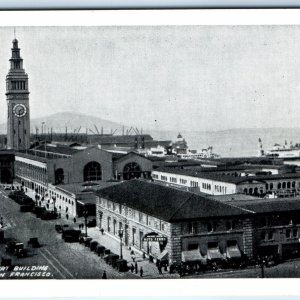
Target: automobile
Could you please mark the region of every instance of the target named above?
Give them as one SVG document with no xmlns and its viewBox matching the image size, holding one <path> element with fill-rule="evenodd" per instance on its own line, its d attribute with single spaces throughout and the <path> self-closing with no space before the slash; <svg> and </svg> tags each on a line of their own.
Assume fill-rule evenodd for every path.
<svg viewBox="0 0 300 300">
<path fill-rule="evenodd" d="M 20 212 L 31 212 L 34 208 L 35 205 L 33 204 L 34 205 L 30 204 L 25 204 L 27 205 L 21 205 L 20 208 Z"/>
<path fill-rule="evenodd" d="M 44 220 L 50 220 L 57 219 L 58 215 L 57 213 L 52 211 L 48 211 L 45 209 L 44 209 L 41 214 L 41 219 Z"/>
<path fill-rule="evenodd" d="M 112 253 L 109 254 L 104 257 L 105 262 L 110 265 L 112 265 L 112 267 L 115 267 L 116 265 L 116 261 L 119 259 L 119 255 Z"/>
<path fill-rule="evenodd" d="M 28 252 L 27 249 L 21 248 L 19 249 L 17 249 L 15 255 L 19 258 L 24 258 L 28 256 Z"/>
<path fill-rule="evenodd" d="M 119 272 L 127 272 L 129 268 L 128 267 L 127 260 L 123 259 L 118 259 L 116 262 L 116 267 Z"/>
<path fill-rule="evenodd" d="M 32 212 L 36 215 L 37 218 L 41 218 L 42 215 L 46 209 L 44 207 L 36 206 L 35 206 Z"/>
<path fill-rule="evenodd" d="M 10 266 L 12 265 L 12 261 L 11 258 L 3 257 L 1 259 L 1 266 L 11 267 Z"/>
<path fill-rule="evenodd" d="M 32 246 L 33 248 L 37 248 L 41 247 L 41 243 L 40 245 L 38 238 L 36 237 L 32 237 L 34 238 L 30 238 L 28 242 L 27 243 L 27 244 Z"/>
<path fill-rule="evenodd" d="M 96 248 L 98 244 L 98 241 L 94 240 L 93 239 L 90 243 L 90 249 L 91 251 L 95 251 Z"/>
<path fill-rule="evenodd" d="M 59 224 L 57 224 L 55 225 L 55 229 L 58 233 L 62 233 L 64 229 L 65 230 L 69 228 L 69 225 L 67 224 L 61 224 L 63 225 Z"/>
<path fill-rule="evenodd" d="M 94 220 L 90 220 L 87 224 L 87 227 L 91 228 L 89 227 L 95 227 L 96 225 L 96 219 L 92 219 Z"/>
<path fill-rule="evenodd" d="M 90 237 L 86 237 L 86 240 L 85 238 L 84 243 L 85 247 L 90 247 L 90 244 L 93 239 Z"/>
<path fill-rule="evenodd" d="M 62 234 L 62 238 L 63 238 L 65 242 L 77 242 L 79 241 L 79 237 L 81 233 L 81 231 L 80 230 L 70 229 L 65 229 L 67 230 L 63 230 Z"/>
<path fill-rule="evenodd" d="M 5 249 L 6 253 L 9 253 L 14 254 L 16 247 L 16 243 L 17 245 L 18 241 L 14 239 L 7 239 L 6 242 Z"/>
<path fill-rule="evenodd" d="M 106 248 L 102 245 L 98 244 L 95 249 L 95 253 L 99 256 L 103 256 L 104 254 L 104 252 Z"/>
<path fill-rule="evenodd" d="M 9 186 L 5 186 L 4 189 L 5 190 L 11 190 L 13 188 Z"/>
</svg>

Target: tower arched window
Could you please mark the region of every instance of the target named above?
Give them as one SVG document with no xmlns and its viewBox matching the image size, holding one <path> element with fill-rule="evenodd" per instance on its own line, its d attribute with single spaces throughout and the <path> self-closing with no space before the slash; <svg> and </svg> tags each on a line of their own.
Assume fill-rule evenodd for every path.
<svg viewBox="0 0 300 300">
<path fill-rule="evenodd" d="M 94 162 L 89 162 L 89 163 L 85 165 L 84 170 L 84 181 L 93 181 L 102 180 L 102 173 L 101 166 L 98 162 L 92 161 Z"/>
</svg>

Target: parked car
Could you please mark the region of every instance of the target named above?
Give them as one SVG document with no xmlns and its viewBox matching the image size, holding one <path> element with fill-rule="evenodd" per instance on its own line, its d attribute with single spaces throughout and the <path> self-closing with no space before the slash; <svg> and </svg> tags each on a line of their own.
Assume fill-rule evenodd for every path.
<svg viewBox="0 0 300 300">
<path fill-rule="evenodd" d="M 17 243 L 16 246 L 14 254 L 16 256 L 19 258 L 23 258 L 28 256 L 28 252 L 27 249 L 24 248 L 24 244 L 22 243 Z"/>
<path fill-rule="evenodd" d="M 48 211 L 45 209 L 44 209 L 41 214 L 41 219 L 44 220 L 50 220 L 57 219 L 58 215 L 56 212 L 52 211 Z"/>
<path fill-rule="evenodd" d="M 69 225 L 67 224 L 61 224 L 63 225 L 59 224 L 57 224 L 55 225 L 55 229 L 58 233 L 62 233 L 64 229 L 65 230 L 69 228 Z"/>
<path fill-rule="evenodd" d="M 85 248 L 86 247 L 90 247 L 90 244 L 93 239 L 90 237 L 86 237 L 84 241 Z"/>
<path fill-rule="evenodd" d="M 127 260 L 123 259 L 118 259 L 116 262 L 116 268 L 117 268 L 119 272 L 127 272 L 129 268 L 128 267 Z"/>
<path fill-rule="evenodd" d="M 95 249 L 95 253 L 99 256 L 103 256 L 104 254 L 104 252 L 106 248 L 103 246 L 99 244 L 98 244 Z"/>
<path fill-rule="evenodd" d="M 16 246 L 16 245 L 18 242 L 17 240 L 13 239 L 9 239 L 6 241 L 5 250 L 8 253 L 14 254 Z"/>
<path fill-rule="evenodd" d="M 67 230 L 63 230 L 62 234 L 62 238 L 63 238 L 65 242 L 78 242 L 79 240 L 79 236 L 81 233 L 81 231 L 80 230 L 70 229 L 65 229 Z"/>
<path fill-rule="evenodd" d="M 111 267 L 116 267 L 116 263 L 119 258 L 119 255 L 112 253 L 104 257 L 106 263 L 108 263 L 108 264 L 113 266 Z"/>
<path fill-rule="evenodd" d="M 20 206 L 20 212 L 32 212 L 35 206 L 34 203 L 33 204 L 29 204 L 23 205 Z"/>
<path fill-rule="evenodd" d="M 41 245 L 39 242 L 37 237 L 32 237 L 34 238 L 30 238 L 27 244 L 32 246 L 34 248 L 39 248 Z"/>
<path fill-rule="evenodd" d="M 96 248 L 98 244 L 98 241 L 94 240 L 93 239 L 90 243 L 90 249 L 91 251 L 95 251 Z"/>
</svg>

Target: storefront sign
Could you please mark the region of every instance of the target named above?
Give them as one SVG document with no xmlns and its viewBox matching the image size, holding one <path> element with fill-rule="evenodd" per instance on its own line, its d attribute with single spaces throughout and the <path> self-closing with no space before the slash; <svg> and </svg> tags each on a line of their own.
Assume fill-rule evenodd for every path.
<svg viewBox="0 0 300 300">
<path fill-rule="evenodd" d="M 152 236 L 148 235 L 149 236 L 145 236 L 143 239 L 143 241 L 154 242 L 167 242 L 167 237 L 155 235 Z"/>
</svg>

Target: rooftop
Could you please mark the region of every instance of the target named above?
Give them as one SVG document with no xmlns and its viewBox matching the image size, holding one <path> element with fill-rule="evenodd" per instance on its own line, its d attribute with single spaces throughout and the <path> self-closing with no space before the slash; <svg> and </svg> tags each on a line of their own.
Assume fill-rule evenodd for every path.
<svg viewBox="0 0 300 300">
<path fill-rule="evenodd" d="M 237 184 L 254 180 L 258 181 L 282 179 L 289 179 L 300 178 L 300 173 L 292 173 L 264 175 L 250 176 L 234 176 L 218 174 L 213 173 L 217 170 L 212 170 L 212 172 L 204 172 L 200 169 L 174 169 L 163 167 L 165 168 L 159 168 L 154 171 L 156 171 L 173 174 L 183 175 L 193 177 L 213 180 L 217 181 L 230 183 Z"/>
<path fill-rule="evenodd" d="M 96 192 L 97 195 L 115 202 L 122 204 L 158 218 L 171 222 L 178 220 L 202 218 L 215 217 L 228 217 L 237 215 L 248 214 L 248 212 L 236 207 L 193 193 L 179 190 L 157 184 L 139 180 L 132 180 L 110 187 L 106 188 Z"/>
<path fill-rule="evenodd" d="M 253 200 L 243 201 L 233 201 L 227 202 L 227 203 L 238 207 L 244 209 L 251 211 L 255 213 L 270 213 L 281 212 L 296 211 L 300 211 L 300 199 L 298 198 L 284 198 L 264 199 L 257 198 Z"/>
<path fill-rule="evenodd" d="M 55 186 L 57 189 L 71 193 L 76 194 L 87 192 L 94 192 L 98 190 L 119 184 L 121 182 L 113 181 L 96 181 L 92 182 L 78 183 L 68 184 L 64 184 Z"/>
</svg>

